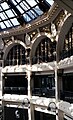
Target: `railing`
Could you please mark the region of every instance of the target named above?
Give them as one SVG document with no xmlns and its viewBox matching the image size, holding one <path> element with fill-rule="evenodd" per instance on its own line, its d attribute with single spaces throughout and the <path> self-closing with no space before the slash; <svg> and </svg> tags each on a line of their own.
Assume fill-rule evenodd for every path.
<svg viewBox="0 0 73 120">
<path fill-rule="evenodd" d="M 32 58 L 32 64 L 42 63 L 42 62 L 52 62 L 53 61 L 56 60 L 56 53 L 51 54 L 51 56 L 50 56 L 49 55 L 47 56 L 45 55 L 45 56 L 40 56 L 38 57 L 36 56 Z M 54 54 L 54 55 L 53 55 Z"/>
<path fill-rule="evenodd" d="M 42 88 L 34 88 L 32 91 L 32 95 L 37 96 L 50 98 L 55 98 L 55 89 Z"/>
<path fill-rule="evenodd" d="M 3 89 L 3 93 L 6 94 L 21 94 L 26 95 L 27 93 L 27 88 L 23 87 L 4 87 Z"/>
<path fill-rule="evenodd" d="M 68 102 L 73 103 L 73 92 L 69 91 L 60 91 L 60 99 Z"/>
<path fill-rule="evenodd" d="M 73 48 L 72 48 L 68 50 L 64 50 L 62 51 L 60 59 L 63 59 L 71 56 L 72 54 L 73 56 Z"/>
</svg>

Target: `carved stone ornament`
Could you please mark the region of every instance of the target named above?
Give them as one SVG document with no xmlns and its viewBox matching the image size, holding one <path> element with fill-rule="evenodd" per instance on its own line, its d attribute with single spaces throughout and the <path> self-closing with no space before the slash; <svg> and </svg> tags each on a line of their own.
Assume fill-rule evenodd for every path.
<svg viewBox="0 0 73 120">
<path fill-rule="evenodd" d="M 25 39 L 25 43 L 27 46 L 31 44 L 29 43 L 31 43 L 29 34 L 26 33 Z"/>
<path fill-rule="evenodd" d="M 53 37 L 57 36 L 56 35 L 56 27 L 54 23 L 51 23 L 51 32 Z"/>
</svg>

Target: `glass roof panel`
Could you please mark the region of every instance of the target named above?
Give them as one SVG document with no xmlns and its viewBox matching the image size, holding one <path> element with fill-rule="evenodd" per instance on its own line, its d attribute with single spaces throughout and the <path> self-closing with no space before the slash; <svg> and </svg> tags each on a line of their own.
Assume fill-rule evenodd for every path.
<svg viewBox="0 0 73 120">
<path fill-rule="evenodd" d="M 33 8 L 38 14 L 38 15 L 42 15 L 43 13 L 43 11 L 38 8 L 40 7 L 37 6 Z"/>
<path fill-rule="evenodd" d="M 10 19 L 14 26 L 19 25 L 19 23 L 16 18 L 12 18 L 14 19 Z"/>
<path fill-rule="evenodd" d="M 3 22 L 0 22 L 0 27 L 3 29 L 7 28 L 6 27 Z"/>
<path fill-rule="evenodd" d="M 23 3 L 24 6 L 21 7 L 24 7 L 25 11 L 26 10 L 30 9 L 30 6 L 24 1 L 20 3 L 21 5 Z"/>
<path fill-rule="evenodd" d="M 37 4 L 35 0 L 27 0 L 28 4 L 32 7 L 36 5 Z"/>
<path fill-rule="evenodd" d="M 9 20 L 5 21 L 4 22 L 7 27 L 12 27 L 13 26 Z"/>
<path fill-rule="evenodd" d="M 12 13 L 13 12 L 15 16 L 17 16 L 16 12 L 12 9 Z"/>
<path fill-rule="evenodd" d="M 37 16 L 34 11 L 31 10 L 26 13 L 30 14 L 28 15 L 32 17 L 33 20 L 36 16 L 37 18 Z"/>
<path fill-rule="evenodd" d="M 24 11 L 19 5 L 15 7 L 17 7 L 17 8 L 21 13 L 22 15 L 24 12 Z"/>
<path fill-rule="evenodd" d="M 17 5 L 16 1 L 14 0 L 12 0 L 13 4 Z"/>
<path fill-rule="evenodd" d="M 12 17 L 14 17 L 15 16 L 11 10 L 7 10 L 6 13 L 9 18 Z"/>
<path fill-rule="evenodd" d="M 28 22 L 32 20 L 27 14 L 23 14 L 23 15 L 25 19 L 26 21 L 27 19 L 27 23 Z"/>
<path fill-rule="evenodd" d="M 7 3 L 5 2 L 1 4 L 1 5 L 4 10 L 9 9 L 9 7 Z"/>
<path fill-rule="evenodd" d="M 32 10 L 31 10 L 27 12 L 29 16 L 31 16 L 32 19 L 36 18 L 35 17 L 34 12 L 33 14 Z"/>
<path fill-rule="evenodd" d="M 5 13 L 3 12 L 1 12 L 0 15 L 1 19 L 3 20 L 7 19 L 7 17 Z"/>
</svg>

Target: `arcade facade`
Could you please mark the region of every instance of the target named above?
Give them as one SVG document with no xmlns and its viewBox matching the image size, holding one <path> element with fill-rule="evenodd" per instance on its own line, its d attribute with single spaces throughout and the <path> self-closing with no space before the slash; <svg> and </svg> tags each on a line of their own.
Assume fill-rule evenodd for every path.
<svg viewBox="0 0 73 120">
<path fill-rule="evenodd" d="M 0 55 L 0 71 L 1 75 L 0 78 L 1 86 L 0 90 L 1 94 L 1 103 L 3 107 L 3 120 L 17 120 L 15 119 L 24 120 L 39 120 L 68 120 L 72 120 L 73 118 L 73 112 L 72 114 L 73 108 L 73 59 L 73 16 L 67 11 L 63 9 L 62 9 L 55 1 L 53 5 L 48 12 L 38 19 L 31 23 L 26 25 L 26 26 L 15 29 L 14 30 L 12 29 L 7 32 L 2 32 L 1 35 L 1 46 L 2 44 Z M 8 116 L 7 117 L 8 113 L 12 116 L 13 116 L 13 118 Z"/>
</svg>

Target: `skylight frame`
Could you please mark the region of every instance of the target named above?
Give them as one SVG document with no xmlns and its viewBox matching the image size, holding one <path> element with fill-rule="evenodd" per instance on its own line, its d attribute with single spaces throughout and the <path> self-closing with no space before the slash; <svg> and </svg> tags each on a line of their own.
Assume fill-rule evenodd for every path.
<svg viewBox="0 0 73 120">
<path fill-rule="evenodd" d="M 37 0 L 24 0 L 26 1 L 20 0 L 11 0 L 16 8 L 20 11 L 21 15 L 21 17 L 22 15 L 27 23 L 28 23 L 33 20 L 40 16 L 44 13 L 38 6 L 39 1 Z M 0 14 L 3 14 L 1 15 L 3 16 L 0 15 L 0 26 L 2 29 L 9 28 L 17 26 L 21 25 L 20 24 L 18 21 L 18 15 L 11 6 L 6 3 L 8 2 L 2 1 L 0 4 Z M 50 1 L 54 1 L 52 0 L 45 0 L 49 3 Z M 10 14 L 9 16 L 9 13 L 12 13 L 12 15 Z M 3 25 L 2 27 L 2 23 L 3 21 Z M 17 22 L 12 22 L 15 21 Z M 33 5 L 32 3 L 33 1 Z M 6 4 L 6 8 L 5 6 Z M 52 3 L 53 5 L 53 2 Z"/>
</svg>

